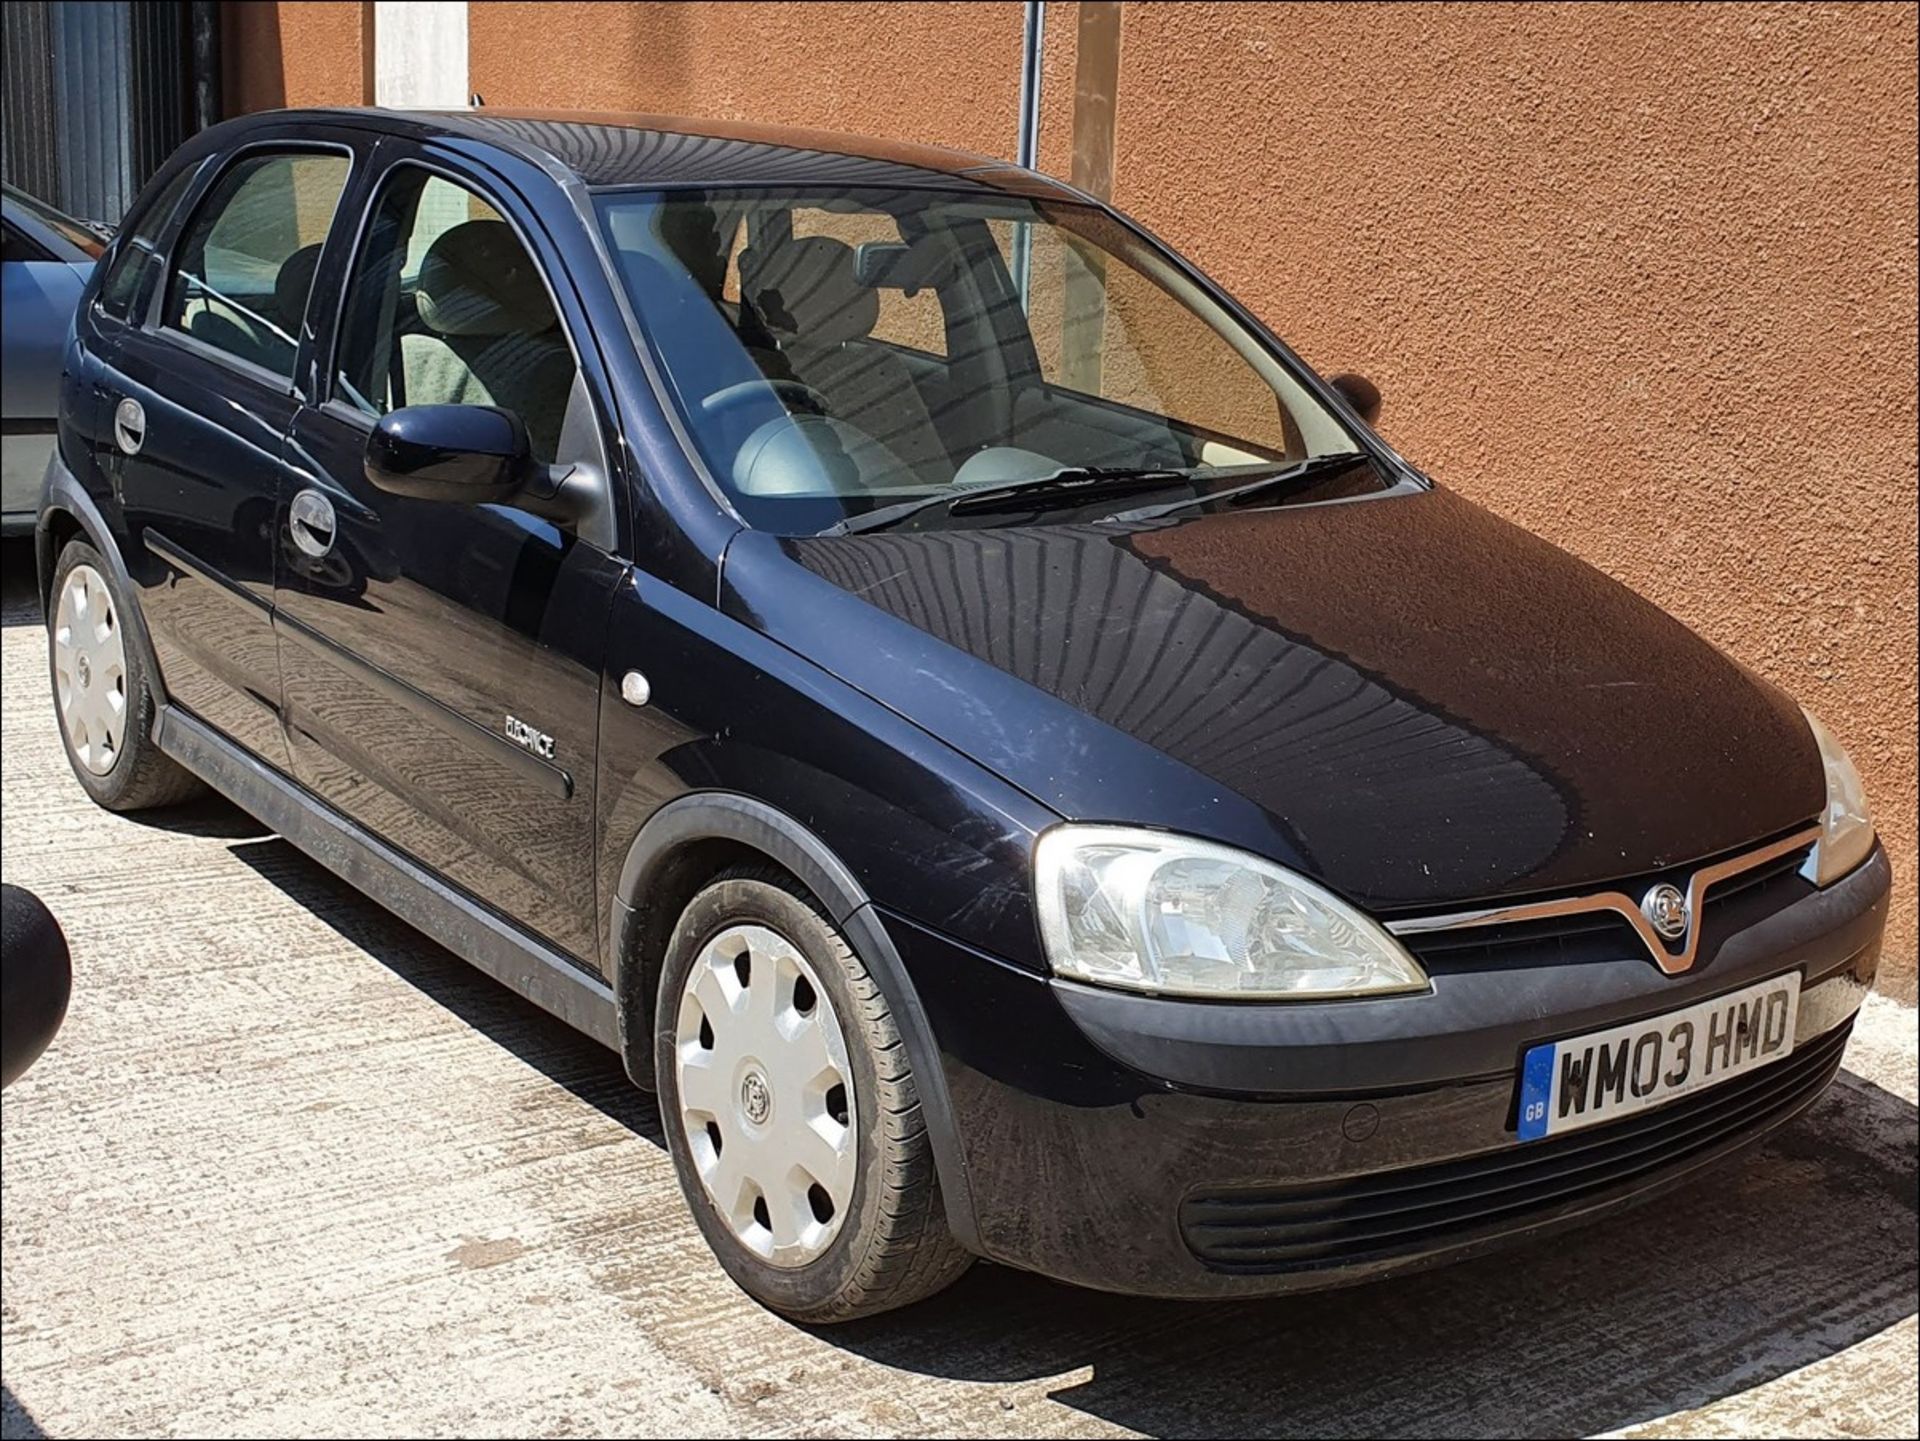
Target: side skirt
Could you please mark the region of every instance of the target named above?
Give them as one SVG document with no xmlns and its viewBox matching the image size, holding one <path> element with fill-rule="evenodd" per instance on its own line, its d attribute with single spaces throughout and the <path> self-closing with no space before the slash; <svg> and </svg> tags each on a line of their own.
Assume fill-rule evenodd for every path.
<svg viewBox="0 0 1920 1441">
<path fill-rule="evenodd" d="M 609 1048 L 619 1049 L 619 1037 L 612 989 L 525 932 L 492 913 L 221 736 L 198 719 L 172 705 L 164 705 L 155 719 L 153 734 L 162 751 L 327 869 L 499 982 Z"/>
</svg>

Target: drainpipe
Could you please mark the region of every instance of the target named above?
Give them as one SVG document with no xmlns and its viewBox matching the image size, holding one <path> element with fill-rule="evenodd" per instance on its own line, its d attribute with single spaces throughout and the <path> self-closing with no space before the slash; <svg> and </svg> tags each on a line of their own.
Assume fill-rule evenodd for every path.
<svg viewBox="0 0 1920 1441">
<path fill-rule="evenodd" d="M 203 130 L 221 119 L 223 104 L 221 67 L 220 20 L 215 0 L 190 0 L 188 7 L 190 102 L 191 123 L 194 131 Z"/>
<path fill-rule="evenodd" d="M 1019 123 L 1016 160 L 1020 166 L 1031 170 L 1036 164 L 1041 102 L 1042 61 L 1044 46 L 1045 0 L 1026 0 L 1022 61 Z M 1031 245 L 1030 229 L 1025 223 L 1018 225 L 1012 260 L 1013 279 L 1023 312 L 1027 309 Z"/>
<path fill-rule="evenodd" d="M 1022 64 L 1017 164 L 1030 169 L 1036 165 L 1041 102 L 1042 62 L 1044 48 L 1045 0 L 1026 0 Z"/>
</svg>

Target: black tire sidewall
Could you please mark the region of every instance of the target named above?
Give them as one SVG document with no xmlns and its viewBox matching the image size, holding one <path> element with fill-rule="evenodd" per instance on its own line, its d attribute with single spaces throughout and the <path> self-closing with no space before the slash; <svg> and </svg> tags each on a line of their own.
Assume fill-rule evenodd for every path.
<svg viewBox="0 0 1920 1441">
<path fill-rule="evenodd" d="M 863 1011 L 832 943 L 838 938 L 824 918 L 788 890 L 759 879 L 731 878 L 707 887 L 689 905 L 671 937 L 662 971 L 656 1011 L 655 1076 L 666 1141 L 695 1222 L 726 1272 L 751 1296 L 778 1311 L 803 1314 L 822 1310 L 857 1281 L 867 1245 L 874 1239 L 888 1161 L 881 1091 Z M 709 939 L 736 924 L 758 924 L 775 932 L 803 953 L 825 988 L 844 1036 L 855 1097 L 858 1162 L 852 1205 L 832 1243 L 820 1257 L 796 1269 L 773 1266 L 746 1250 L 709 1197 L 693 1162 L 681 1121 L 675 1061 L 675 1032 L 682 990 L 692 966 Z"/>
</svg>

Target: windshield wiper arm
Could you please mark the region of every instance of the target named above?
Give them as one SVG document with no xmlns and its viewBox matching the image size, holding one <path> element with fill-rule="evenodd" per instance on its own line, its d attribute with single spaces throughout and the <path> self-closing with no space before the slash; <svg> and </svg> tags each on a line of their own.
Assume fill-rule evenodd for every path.
<svg viewBox="0 0 1920 1441">
<path fill-rule="evenodd" d="M 1139 507 L 1107 517 L 1108 521 L 1133 522 L 1155 520 L 1196 506 L 1217 502 L 1230 502 L 1265 490 L 1291 488 L 1327 474 L 1368 462 L 1369 458 L 1363 451 L 1312 456 L 1292 465 L 1272 470 L 1244 484 L 1193 496 L 1184 497 L 1161 504 Z"/>
<path fill-rule="evenodd" d="M 1214 473 L 1217 468 L 1068 466 L 1042 476 L 999 485 L 943 491 L 927 497 L 888 506 L 844 519 L 819 533 L 827 536 L 853 534 L 890 527 L 920 512 L 944 505 L 951 514 L 1007 508 L 1024 508 L 1019 502 L 1033 501 L 1045 503 L 1063 499 L 1077 505 L 1113 490 L 1125 491 L 1143 486 L 1185 482 Z"/>
<path fill-rule="evenodd" d="M 950 500 L 948 510 L 954 514 L 1009 508 L 1024 508 L 1023 502 L 1062 499 L 1078 505 L 1085 497 L 1111 490 L 1129 490 L 1145 486 L 1185 482 L 1211 473 L 1212 467 L 1140 467 L 1068 466 L 1034 479 L 964 491 Z"/>
</svg>

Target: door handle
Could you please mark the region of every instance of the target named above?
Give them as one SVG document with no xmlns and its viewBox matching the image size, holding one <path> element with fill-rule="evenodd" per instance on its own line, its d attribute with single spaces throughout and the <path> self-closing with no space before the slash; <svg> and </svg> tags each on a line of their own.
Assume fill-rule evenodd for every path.
<svg viewBox="0 0 1920 1441">
<path fill-rule="evenodd" d="M 146 428 L 146 419 L 142 405 L 130 396 L 120 400 L 114 411 L 112 428 L 115 441 L 118 447 L 125 455 L 132 456 L 138 453 L 143 445 Z"/>
<path fill-rule="evenodd" d="M 317 559 L 325 557 L 331 550 L 336 535 L 336 518 L 332 501 L 323 493 L 312 488 L 297 493 L 289 507 L 288 526 L 294 544 L 303 554 Z"/>
</svg>

